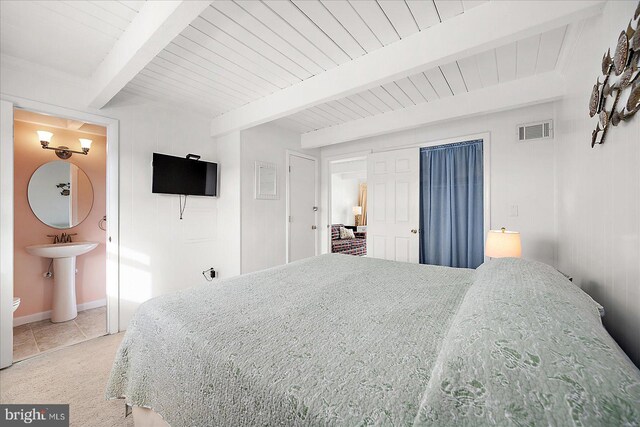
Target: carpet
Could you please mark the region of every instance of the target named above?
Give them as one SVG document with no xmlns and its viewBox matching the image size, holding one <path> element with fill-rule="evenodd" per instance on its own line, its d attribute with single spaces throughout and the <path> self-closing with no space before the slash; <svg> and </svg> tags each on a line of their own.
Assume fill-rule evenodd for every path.
<svg viewBox="0 0 640 427">
<path fill-rule="evenodd" d="M 70 426 L 133 427 L 133 420 L 131 416 L 124 418 L 125 405 L 123 400 L 111 401 L 105 400 L 105 387 L 115 354 L 124 334 L 119 334 L 100 337 L 61 349 L 48 352 L 14 364 L 10 367 L 0 371 L 0 402 L 5 404 L 16 403 L 42 404 L 47 403 L 70 403 Z"/>
</svg>

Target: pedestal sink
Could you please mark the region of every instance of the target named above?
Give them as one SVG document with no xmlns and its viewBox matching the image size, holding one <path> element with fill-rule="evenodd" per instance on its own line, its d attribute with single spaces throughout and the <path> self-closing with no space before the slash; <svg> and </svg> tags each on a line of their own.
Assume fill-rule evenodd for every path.
<svg viewBox="0 0 640 427">
<path fill-rule="evenodd" d="M 75 242 L 71 243 L 47 244 L 27 246 L 25 249 L 28 253 L 45 258 L 52 258 L 54 270 L 54 290 L 51 321 L 55 323 L 67 321 L 75 318 L 77 314 L 75 283 L 76 257 L 86 253 L 96 248 L 99 244 L 95 242 Z"/>
</svg>

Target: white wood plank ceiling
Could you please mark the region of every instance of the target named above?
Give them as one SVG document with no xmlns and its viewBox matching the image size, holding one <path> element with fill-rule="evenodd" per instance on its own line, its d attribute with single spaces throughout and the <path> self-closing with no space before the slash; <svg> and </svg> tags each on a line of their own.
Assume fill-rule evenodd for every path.
<svg viewBox="0 0 640 427">
<path fill-rule="evenodd" d="M 281 126 L 303 133 L 374 115 L 380 114 L 447 97 L 550 71 L 555 69 L 567 30 L 565 26 L 476 55 L 387 84 L 345 98 L 322 104 L 276 121 Z"/>
<path fill-rule="evenodd" d="M 140 95 L 192 105 L 209 114 L 218 115 L 285 88 L 451 18 L 484 2 L 461 0 L 321 0 L 216 0 L 123 89 Z M 418 102 L 423 96 L 415 92 L 406 95 L 401 88 L 413 84 L 407 79 L 379 90 L 395 95 L 394 100 L 374 101 L 374 106 L 351 99 L 332 103 L 332 114 L 325 114 L 323 122 L 306 122 L 305 127 L 295 126 L 301 131 L 335 123 L 334 115 L 339 113 L 338 118 L 346 120 Z M 362 96 L 375 99 L 375 91 Z M 282 121 L 297 121 L 297 117 Z"/>
<path fill-rule="evenodd" d="M 107 54 L 138 13 L 145 1 L 25 1 L 1 0 L 0 5 L 0 51 L 5 54 L 21 58 L 80 77 L 89 77 Z"/>
<path fill-rule="evenodd" d="M 90 101 L 99 109 L 120 91 L 199 111 L 212 118 L 212 134 L 218 117 L 226 118 L 227 128 L 247 126 L 268 121 L 261 117 L 273 102 L 285 105 L 282 114 L 274 112 L 269 120 L 294 111 L 299 112 L 276 120 L 278 124 L 303 133 L 400 110 L 555 70 L 571 23 L 597 13 L 598 2 L 557 2 L 549 13 L 542 13 L 535 2 L 488 3 L 484 0 L 226 0 L 166 3 L 158 1 L 25 1 L 1 0 L 0 5 L 0 52 L 72 74 L 86 80 L 92 91 Z M 486 49 L 472 46 L 467 57 L 462 50 L 449 57 L 451 62 L 416 74 L 421 67 L 415 62 L 388 75 L 395 80 L 363 91 L 369 84 L 357 84 L 359 74 L 349 73 L 365 63 L 370 71 L 376 57 L 391 57 L 401 51 L 405 57 L 421 45 L 414 42 L 422 39 L 446 48 L 447 29 L 456 34 L 479 23 L 491 22 L 506 7 L 519 20 L 492 39 L 485 36 Z M 351 95 L 327 102 L 333 96 L 319 96 L 319 91 L 332 89 L 312 86 L 340 80 L 334 76 L 348 76 L 334 96 Z M 431 66 L 442 64 L 436 57 L 447 58 L 447 54 L 434 49 Z M 301 93 L 310 94 L 319 100 L 305 103 L 298 99 Z M 315 105 L 300 112 L 294 105 L 286 106 L 289 93 L 300 108 Z M 132 56 L 122 63 L 114 52 Z M 390 79 L 383 77 L 371 80 L 375 85 Z M 127 46 L 138 46 L 131 53 Z M 509 38 L 508 33 L 521 35 Z"/>
</svg>

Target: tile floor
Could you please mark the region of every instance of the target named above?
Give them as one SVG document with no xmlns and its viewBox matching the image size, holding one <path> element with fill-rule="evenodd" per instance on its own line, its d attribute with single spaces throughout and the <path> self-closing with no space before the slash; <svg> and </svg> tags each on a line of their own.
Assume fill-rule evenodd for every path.
<svg viewBox="0 0 640 427">
<path fill-rule="evenodd" d="M 106 306 L 79 312 L 76 318 L 70 321 L 61 323 L 52 323 L 49 319 L 19 326 L 14 328 L 13 358 L 14 362 L 25 359 L 45 351 L 70 345 L 106 334 Z"/>
</svg>

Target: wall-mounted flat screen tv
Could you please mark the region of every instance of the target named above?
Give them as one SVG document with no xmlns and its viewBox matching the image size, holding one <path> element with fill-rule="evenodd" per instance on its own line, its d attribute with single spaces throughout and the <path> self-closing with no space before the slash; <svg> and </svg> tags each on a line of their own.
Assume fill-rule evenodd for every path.
<svg viewBox="0 0 640 427">
<path fill-rule="evenodd" d="M 152 192 L 157 193 L 187 195 L 218 197 L 218 165 L 215 163 L 166 155 L 158 153 L 153 153 L 153 169 Z"/>
</svg>

